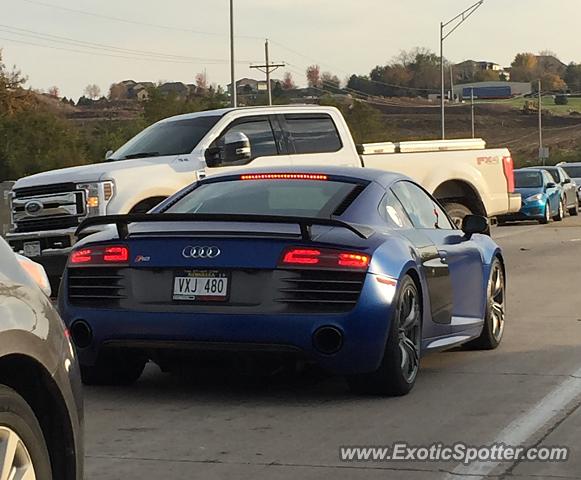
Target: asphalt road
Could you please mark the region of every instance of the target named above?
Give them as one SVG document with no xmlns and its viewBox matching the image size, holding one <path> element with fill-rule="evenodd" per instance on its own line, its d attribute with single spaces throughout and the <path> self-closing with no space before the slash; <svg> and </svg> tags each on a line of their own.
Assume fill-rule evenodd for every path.
<svg viewBox="0 0 581 480">
<path fill-rule="evenodd" d="M 86 388 L 86 478 L 90 480 L 205 478 L 210 479 L 393 479 L 500 478 L 581 479 L 581 287 L 581 216 L 545 226 L 520 225 L 495 228 L 493 235 L 503 247 L 508 265 L 509 309 L 505 339 L 499 350 L 491 352 L 454 351 L 425 357 L 415 390 L 404 398 L 362 398 L 349 393 L 342 379 L 307 374 L 264 381 L 237 379 L 230 371 L 211 379 L 202 375 L 167 375 L 151 365 L 138 383 L 130 388 Z M 386 446 L 398 441 L 420 446 L 440 442 L 448 446 L 460 441 L 476 446 L 502 442 L 513 445 L 560 445 L 570 447 L 570 460 L 565 463 L 478 463 L 465 467 L 454 462 L 408 462 L 343 463 L 339 458 L 339 446 Z"/>
</svg>

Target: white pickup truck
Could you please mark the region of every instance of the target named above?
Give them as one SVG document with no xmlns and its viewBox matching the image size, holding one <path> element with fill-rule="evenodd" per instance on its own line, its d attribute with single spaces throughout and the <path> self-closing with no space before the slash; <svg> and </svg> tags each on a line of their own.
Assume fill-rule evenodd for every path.
<svg viewBox="0 0 581 480">
<path fill-rule="evenodd" d="M 102 163 L 45 172 L 21 179 L 13 186 L 11 206 L 12 228 L 6 237 L 14 250 L 32 258 L 44 265 L 54 283 L 58 282 L 69 251 L 75 241 L 74 232 L 79 223 L 88 216 L 148 211 L 165 198 L 199 178 L 230 169 L 280 165 L 324 165 L 366 167 L 401 172 L 418 181 L 444 205 L 452 218 L 457 222 L 471 212 L 489 217 L 519 211 L 521 204 L 520 195 L 514 194 L 513 163 L 508 149 L 487 150 L 483 140 L 465 140 L 369 144 L 356 146 L 343 116 L 336 108 L 315 106 L 281 106 L 275 107 L 225 109 L 181 115 L 163 120 L 147 128 L 115 152 L 109 152 Z"/>
</svg>

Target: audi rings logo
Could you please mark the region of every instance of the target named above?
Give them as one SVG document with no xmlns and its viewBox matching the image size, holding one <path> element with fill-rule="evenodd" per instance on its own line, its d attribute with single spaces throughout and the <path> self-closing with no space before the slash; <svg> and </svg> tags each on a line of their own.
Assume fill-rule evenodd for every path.
<svg viewBox="0 0 581 480">
<path fill-rule="evenodd" d="M 182 250 L 182 254 L 185 258 L 200 259 L 213 259 L 217 257 L 221 254 L 221 250 L 217 247 L 213 246 L 188 246 Z"/>
</svg>

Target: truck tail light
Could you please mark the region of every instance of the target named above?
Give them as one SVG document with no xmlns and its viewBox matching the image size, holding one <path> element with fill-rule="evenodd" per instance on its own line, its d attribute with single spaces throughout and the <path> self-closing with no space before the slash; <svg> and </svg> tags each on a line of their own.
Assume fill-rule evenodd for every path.
<svg viewBox="0 0 581 480">
<path fill-rule="evenodd" d="M 69 264 L 74 266 L 89 265 L 99 265 L 122 264 L 126 264 L 129 260 L 129 250 L 127 246 L 121 245 L 114 245 L 110 246 L 98 246 L 82 248 L 74 251 L 72 253 L 69 260 Z"/>
<path fill-rule="evenodd" d="M 310 248 L 298 247 L 290 247 L 285 250 L 279 263 L 279 266 L 286 267 L 290 266 L 339 269 L 367 270 L 371 257 L 365 253 L 344 251 L 329 249 Z"/>
<path fill-rule="evenodd" d="M 511 156 L 503 157 L 503 168 L 504 174 L 506 178 L 508 191 L 509 193 L 513 193 L 515 189 L 514 170 L 514 165 L 513 160 Z"/>
</svg>

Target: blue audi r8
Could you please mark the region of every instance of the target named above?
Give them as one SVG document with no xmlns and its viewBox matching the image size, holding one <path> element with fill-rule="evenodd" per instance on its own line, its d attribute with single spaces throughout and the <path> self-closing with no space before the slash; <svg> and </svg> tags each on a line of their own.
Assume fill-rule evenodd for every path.
<svg viewBox="0 0 581 480">
<path fill-rule="evenodd" d="M 149 359 L 164 367 L 181 357 L 177 354 L 202 355 L 208 352 L 265 359 L 266 354 L 314 362 L 328 370 L 345 375 L 354 391 L 402 396 L 414 387 L 422 354 L 466 344 L 481 349 L 495 349 L 502 339 L 505 321 L 505 273 L 502 251 L 486 233 L 488 225 L 484 217 L 467 216 L 461 230 L 455 227 L 439 204 L 419 185 L 398 174 L 372 170 L 320 167 L 315 171 L 292 167 L 212 176 L 198 182 L 171 197 L 151 213 L 86 219 L 79 232 L 102 228 L 79 242 L 69 258 L 60 293 L 60 308 L 78 350 L 84 382 L 96 384 L 126 384 L 137 380 Z"/>
</svg>

